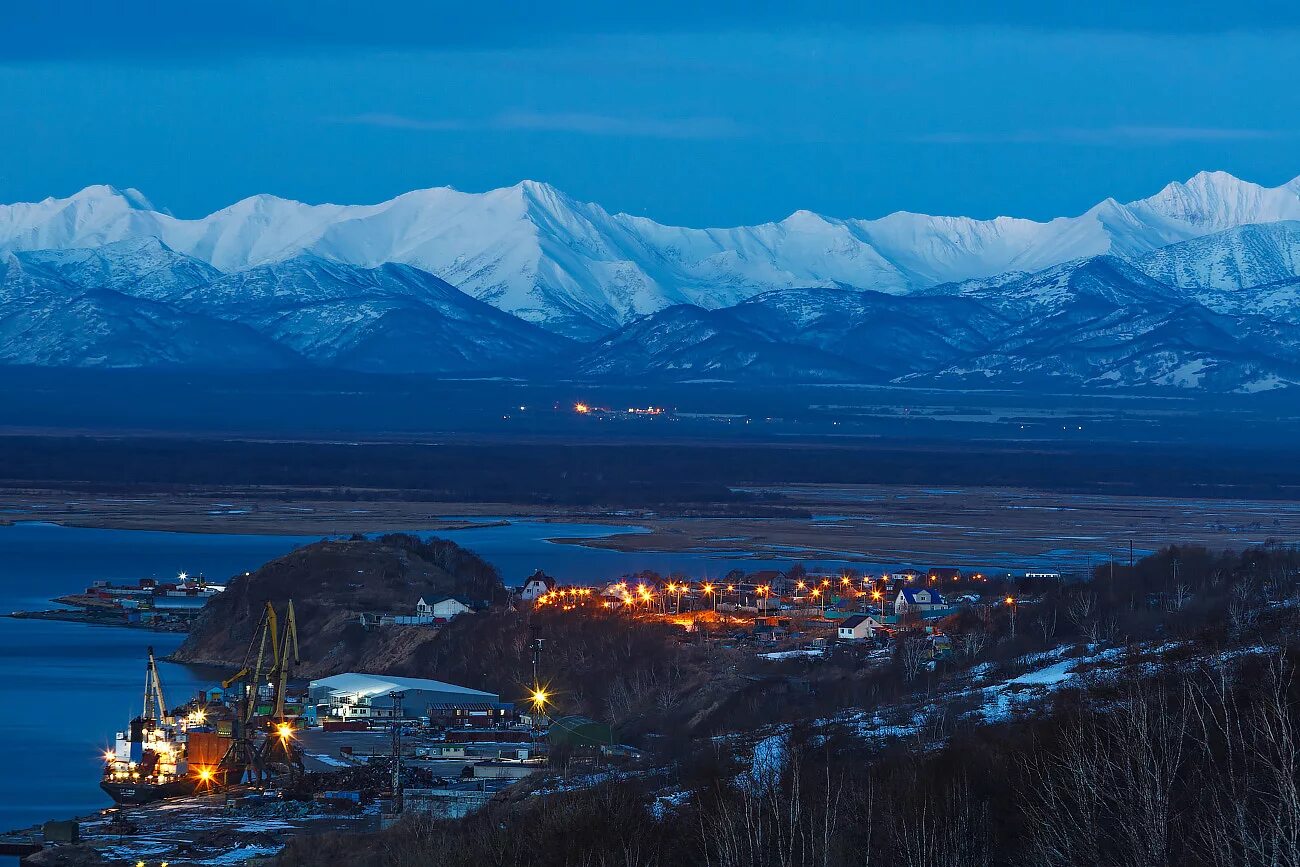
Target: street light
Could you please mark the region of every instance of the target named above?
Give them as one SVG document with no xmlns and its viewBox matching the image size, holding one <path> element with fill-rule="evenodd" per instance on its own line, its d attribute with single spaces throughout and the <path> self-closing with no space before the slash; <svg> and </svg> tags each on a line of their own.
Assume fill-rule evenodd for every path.
<svg viewBox="0 0 1300 867">
<path fill-rule="evenodd" d="M 1016 616 L 1018 607 L 1017 600 L 1012 596 L 1007 596 L 1004 601 L 1010 607 L 1010 639 L 1015 640 L 1016 620 Z"/>
</svg>

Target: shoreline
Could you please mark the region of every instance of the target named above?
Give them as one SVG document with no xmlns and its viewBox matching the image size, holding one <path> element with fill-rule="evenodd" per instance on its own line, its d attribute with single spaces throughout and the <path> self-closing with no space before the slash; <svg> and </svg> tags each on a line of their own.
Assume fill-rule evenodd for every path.
<svg viewBox="0 0 1300 867">
<path fill-rule="evenodd" d="M 189 628 L 170 628 L 140 623 L 134 624 L 120 618 L 104 615 L 98 616 L 82 611 L 51 609 L 34 611 L 14 611 L 1 615 L 11 619 L 81 623 L 87 625 L 114 628 L 121 628 L 163 633 L 180 634 L 189 633 Z"/>
<path fill-rule="evenodd" d="M 630 565 L 637 555 L 683 555 L 764 563 L 787 560 L 852 562 L 870 566 L 951 566 L 990 571 L 1052 566 L 1067 571 L 1088 571 L 1111 558 L 1126 562 L 1129 550 L 1152 551 L 1170 544 L 1192 544 L 1225 551 L 1269 543 L 1300 544 L 1300 500 L 1227 500 L 1103 494 L 1077 495 L 1025 488 L 996 487 L 791 484 L 745 488 L 752 495 L 769 498 L 773 506 L 739 509 L 727 506 L 661 509 L 531 506 L 514 503 L 419 502 L 370 496 L 346 501 L 299 498 L 288 488 L 253 493 L 216 489 L 163 492 L 135 491 L 93 496 L 64 489 L 0 490 L 0 545 L 5 527 L 37 522 L 71 528 L 255 536 L 300 536 L 304 542 L 365 532 L 465 533 L 457 541 L 474 549 L 473 530 L 505 527 L 519 521 L 643 527 L 645 531 L 548 536 L 549 544 L 628 554 Z"/>
</svg>

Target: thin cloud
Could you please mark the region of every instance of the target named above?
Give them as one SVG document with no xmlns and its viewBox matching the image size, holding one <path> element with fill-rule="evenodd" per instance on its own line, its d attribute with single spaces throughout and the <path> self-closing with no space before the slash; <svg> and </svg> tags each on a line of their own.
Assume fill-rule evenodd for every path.
<svg viewBox="0 0 1300 867">
<path fill-rule="evenodd" d="M 1157 145 L 1190 142 L 1208 142 L 1265 140 L 1291 137 L 1295 135 L 1294 131 L 1242 128 L 1191 127 L 1169 126 L 1116 126 L 1104 128 L 1064 128 L 983 133 L 936 133 L 912 137 L 910 141 L 918 143 L 945 144 L 1022 144 Z"/>
<path fill-rule="evenodd" d="M 509 111 L 485 118 L 443 118 L 427 119 L 387 113 L 367 113 L 339 119 L 343 123 L 386 128 L 436 132 L 457 131 L 534 131 L 567 133 L 598 136 L 637 137 L 671 139 L 706 139 L 735 138 L 745 134 L 745 129 L 732 120 L 722 117 L 695 117 L 673 118 L 628 117 L 576 112 L 549 113 L 529 111 Z"/>
</svg>

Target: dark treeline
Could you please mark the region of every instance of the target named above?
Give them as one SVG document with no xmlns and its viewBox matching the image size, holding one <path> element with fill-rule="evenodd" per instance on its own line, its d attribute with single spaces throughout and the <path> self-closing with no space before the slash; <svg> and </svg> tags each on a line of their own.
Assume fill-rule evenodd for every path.
<svg viewBox="0 0 1300 867">
<path fill-rule="evenodd" d="M 1052 446 L 1026 450 L 1023 444 L 976 446 L 937 443 L 774 446 L 770 445 L 648 444 L 524 442 L 477 444 L 453 441 L 439 444 L 292 442 L 147 438 L 14 437 L 0 439 L 0 479 L 11 485 L 71 485 L 100 490 L 139 486 L 296 487 L 315 489 L 315 495 L 344 499 L 381 490 L 388 496 L 456 501 L 585 504 L 744 503 L 748 498 L 731 490 L 731 486 L 795 483 L 959 485 L 1044 487 L 1059 491 L 1206 497 L 1286 497 L 1300 489 L 1300 465 L 1264 451 L 1208 452 L 1198 446 L 1112 449 Z"/>
<path fill-rule="evenodd" d="M 520 797 L 458 822 L 413 817 L 384 834 L 362 837 L 333 836 L 293 842 L 280 860 L 285 867 L 325 861 L 363 865 L 514 865 L 608 867 L 696 864 L 729 867 L 846 867 L 850 865 L 1083 867 L 1097 864 L 1155 867 L 1300 866 L 1300 641 L 1300 555 L 1292 548 L 1266 546 L 1237 554 L 1170 548 L 1130 569 L 1102 567 L 1092 581 L 1041 590 L 1012 638 L 1007 612 L 996 608 L 987 620 L 983 645 L 908 680 L 900 662 L 876 675 L 871 702 L 829 693 L 832 676 L 767 720 L 728 720 L 734 731 L 755 731 L 763 723 L 786 718 L 787 725 L 742 737 L 677 739 L 652 769 L 568 793 Z M 988 726 L 959 720 L 962 706 L 945 707 L 944 681 L 976 661 L 1001 664 L 1036 648 L 1078 641 L 1115 649 L 1110 677 L 1059 693 L 1035 714 Z M 825 721 L 835 705 L 883 709 L 887 690 L 908 690 L 949 723 L 885 742 L 864 741 L 850 725 Z M 766 763 L 749 760 L 754 737 L 766 737 Z"/>
</svg>

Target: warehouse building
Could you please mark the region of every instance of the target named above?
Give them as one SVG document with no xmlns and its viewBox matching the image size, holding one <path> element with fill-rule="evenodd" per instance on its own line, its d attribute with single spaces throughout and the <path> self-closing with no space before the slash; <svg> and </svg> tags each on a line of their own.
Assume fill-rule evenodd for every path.
<svg viewBox="0 0 1300 867">
<path fill-rule="evenodd" d="M 401 692 L 402 718 L 413 719 L 429 715 L 429 708 L 458 704 L 499 704 L 499 695 L 435 680 L 359 673 L 345 673 L 314 680 L 309 683 L 309 699 L 316 709 L 317 718 L 321 720 L 334 719 L 348 720 L 389 719 L 394 717 L 397 700 L 393 694 Z"/>
</svg>

